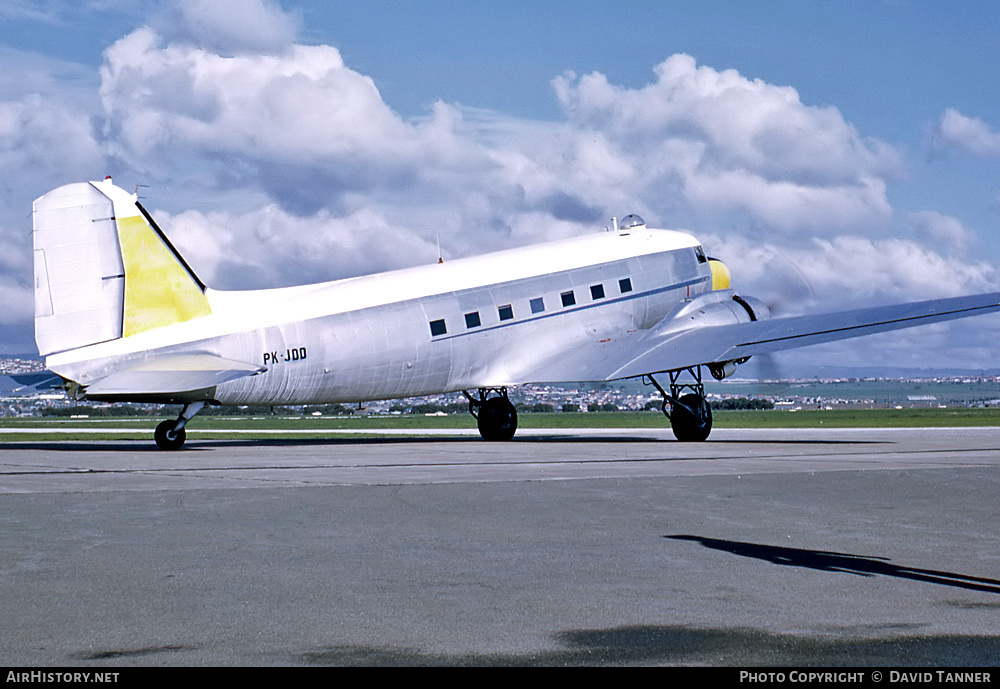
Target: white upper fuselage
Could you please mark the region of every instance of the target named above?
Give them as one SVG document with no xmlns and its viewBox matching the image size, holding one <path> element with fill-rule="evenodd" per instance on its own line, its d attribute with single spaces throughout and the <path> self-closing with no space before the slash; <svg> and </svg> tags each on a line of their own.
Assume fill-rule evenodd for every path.
<svg viewBox="0 0 1000 689">
<path fill-rule="evenodd" d="M 587 371 L 561 370 L 560 363 L 576 349 L 588 347 L 651 328 L 684 299 L 712 289 L 711 271 L 695 238 L 683 233 L 637 227 L 385 273 L 313 285 L 256 291 L 206 291 L 212 315 L 48 356 L 47 365 L 52 370 L 85 386 L 136 362 L 167 356 L 203 353 L 267 368 L 266 372 L 218 384 L 211 398 L 224 404 L 298 404 L 390 399 L 431 393 L 538 382 L 588 380 Z"/>
</svg>

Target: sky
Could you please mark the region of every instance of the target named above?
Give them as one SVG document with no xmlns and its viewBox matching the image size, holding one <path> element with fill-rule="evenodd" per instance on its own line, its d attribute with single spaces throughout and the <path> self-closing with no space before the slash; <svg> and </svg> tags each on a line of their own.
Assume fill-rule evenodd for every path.
<svg viewBox="0 0 1000 689">
<path fill-rule="evenodd" d="M 436 261 L 439 249 L 446 259 L 601 231 L 616 217 L 638 212 L 650 226 L 687 230 L 730 267 L 736 291 L 760 297 L 781 315 L 1000 290 L 1000 38 L 1000 4 L 991 1 L 845 0 L 828 3 L 777 1 L 380 0 L 4 0 L 0 13 L 0 355 L 32 351 L 31 202 L 56 186 L 111 175 L 119 186 L 135 191 L 204 282 L 217 289 L 263 288 L 327 280 Z M 990 316 L 785 353 L 786 361 L 848 366 L 951 367 L 995 371 L 1000 317 Z"/>
</svg>

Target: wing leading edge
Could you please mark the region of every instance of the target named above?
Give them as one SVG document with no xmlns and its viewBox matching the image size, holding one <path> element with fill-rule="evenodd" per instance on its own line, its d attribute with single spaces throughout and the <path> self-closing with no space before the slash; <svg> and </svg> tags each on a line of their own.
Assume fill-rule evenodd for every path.
<svg viewBox="0 0 1000 689">
<path fill-rule="evenodd" d="M 979 295 L 941 299 L 812 315 L 779 318 L 724 325 L 694 327 L 681 330 L 671 329 L 668 322 L 654 329 L 630 348 L 631 359 L 607 376 L 608 381 L 706 364 L 736 360 L 753 355 L 845 339 L 1000 311 L 1000 292 Z"/>
</svg>

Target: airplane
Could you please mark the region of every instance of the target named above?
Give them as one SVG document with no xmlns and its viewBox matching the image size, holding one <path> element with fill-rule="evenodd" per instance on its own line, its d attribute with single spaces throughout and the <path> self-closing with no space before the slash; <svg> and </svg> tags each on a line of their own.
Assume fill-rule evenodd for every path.
<svg viewBox="0 0 1000 689">
<path fill-rule="evenodd" d="M 134 195 L 114 185 L 110 177 L 102 181 L 73 183 L 48 192 L 33 203 L 35 335 L 40 354 L 74 399 L 182 404 L 178 418 L 159 423 L 153 435 L 158 448 L 175 451 L 185 445 L 185 426 L 207 405 L 295 405 L 373 401 L 462 391 L 484 440 L 509 441 L 517 430 L 517 414 L 507 389 L 523 383 L 551 384 L 640 378 L 660 391 L 673 433 L 679 441 L 705 441 L 713 426 L 702 378 L 704 369 L 721 381 L 753 355 L 999 311 L 1000 292 L 802 316 L 774 318 L 763 301 L 731 290 L 729 268 L 706 254 L 696 237 L 680 231 L 647 228 L 640 216 L 628 215 L 603 232 L 487 254 L 318 284 L 245 291 L 215 291 L 202 282 Z"/>
</svg>

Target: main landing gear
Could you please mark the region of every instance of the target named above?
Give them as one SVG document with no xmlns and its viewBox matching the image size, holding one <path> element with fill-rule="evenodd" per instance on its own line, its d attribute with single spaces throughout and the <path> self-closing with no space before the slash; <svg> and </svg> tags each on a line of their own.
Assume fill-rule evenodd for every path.
<svg viewBox="0 0 1000 689">
<path fill-rule="evenodd" d="M 668 372 L 670 379 L 669 395 L 651 375 L 644 376 L 658 389 L 664 399 L 662 411 L 670 420 L 672 429 L 677 440 L 684 442 L 699 442 L 707 440 L 712 428 L 712 416 L 710 406 L 706 400 L 701 377 L 701 366 Z M 693 381 L 681 381 L 680 377 L 685 372 L 689 373 Z"/>
<path fill-rule="evenodd" d="M 185 426 L 205 405 L 206 401 L 197 401 L 184 406 L 177 420 L 167 420 L 160 423 L 154 431 L 154 438 L 158 447 L 163 450 L 179 450 L 183 445 L 186 439 Z"/>
<path fill-rule="evenodd" d="M 467 391 L 463 391 L 469 402 L 469 411 L 477 420 L 479 432 L 484 440 L 493 441 L 507 441 L 512 439 L 517 429 L 517 413 L 513 404 L 509 401 L 506 387 L 499 388 L 480 388 L 476 398 Z"/>
</svg>

